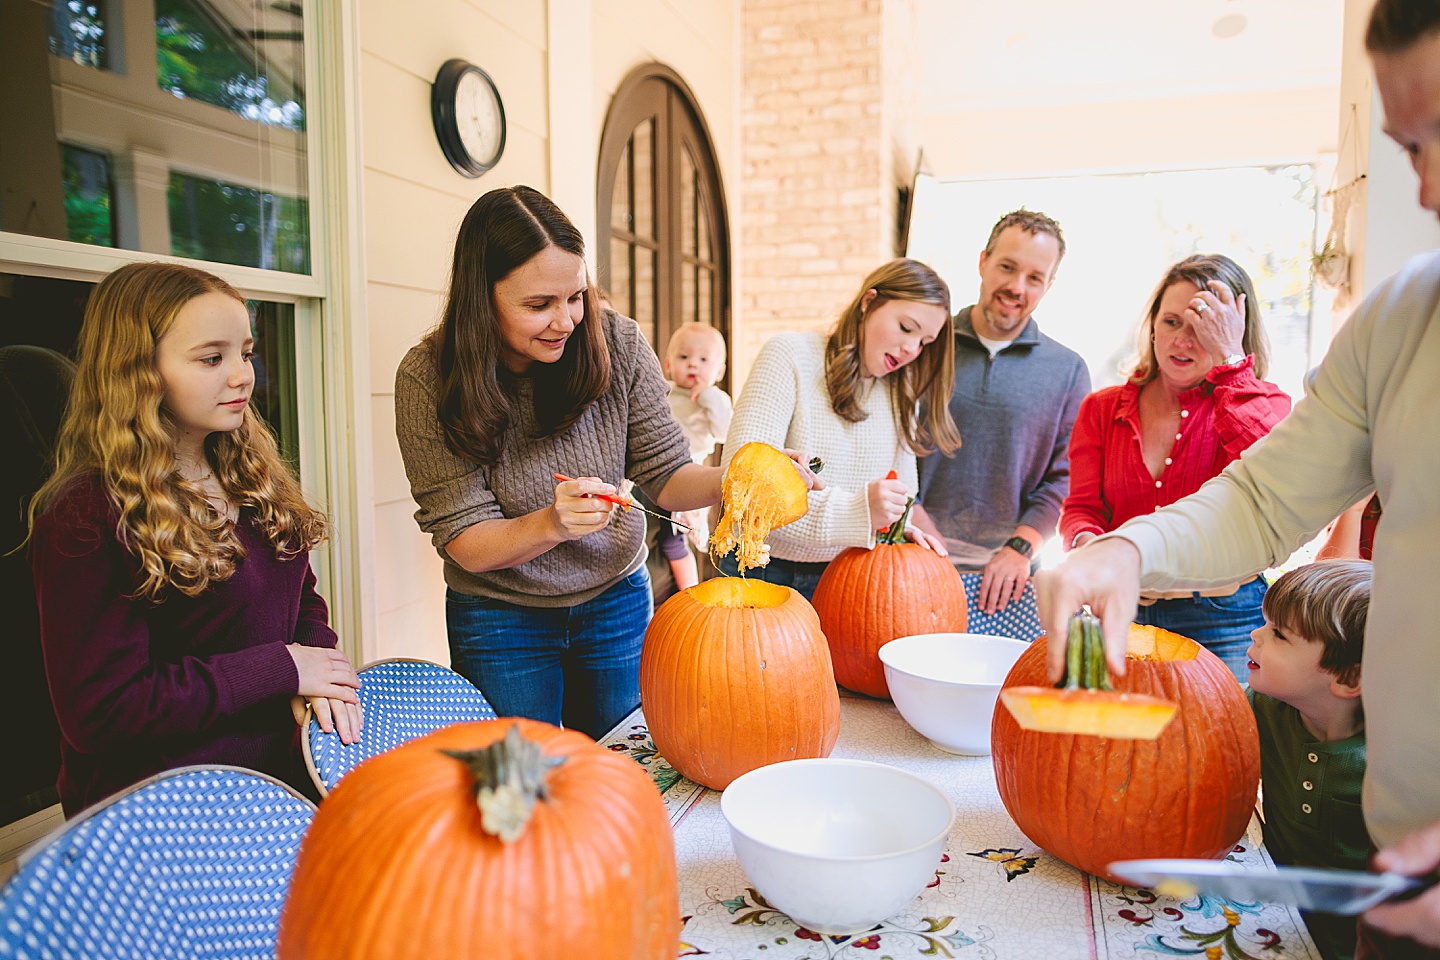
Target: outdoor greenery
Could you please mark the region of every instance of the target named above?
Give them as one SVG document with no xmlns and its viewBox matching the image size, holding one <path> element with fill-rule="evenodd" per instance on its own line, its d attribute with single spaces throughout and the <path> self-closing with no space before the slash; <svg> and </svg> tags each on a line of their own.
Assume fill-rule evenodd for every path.
<svg viewBox="0 0 1440 960">
<path fill-rule="evenodd" d="M 287 86 L 283 78 L 276 84 L 260 51 L 227 34 L 191 0 L 155 0 L 158 83 L 177 97 L 194 99 L 224 108 L 255 122 L 297 130 L 305 129 L 303 94 L 296 89 L 291 95 L 272 93 L 271 88 Z"/>
<path fill-rule="evenodd" d="M 98 4 L 76 0 L 53 0 L 50 33 L 50 50 L 52 54 L 71 60 L 79 64 L 99 69 L 106 68 L 105 23 Z"/>
<path fill-rule="evenodd" d="M 67 231 L 68 239 L 76 242 L 105 246 L 115 246 L 114 225 L 112 210 L 112 186 L 109 157 L 101 153 L 61 144 Z"/>
<path fill-rule="evenodd" d="M 181 256 L 297 273 L 310 273 L 308 203 L 304 198 L 294 198 L 171 171 L 168 198 L 172 253 Z"/>
</svg>

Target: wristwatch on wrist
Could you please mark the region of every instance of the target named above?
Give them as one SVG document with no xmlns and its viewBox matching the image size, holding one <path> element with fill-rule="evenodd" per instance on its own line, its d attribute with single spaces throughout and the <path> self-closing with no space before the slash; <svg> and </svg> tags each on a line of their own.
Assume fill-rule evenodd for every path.
<svg viewBox="0 0 1440 960">
<path fill-rule="evenodd" d="M 1234 365 L 1242 362 L 1248 355 L 1244 353 L 1239 353 L 1226 356 L 1222 362 L 1223 365 Z"/>
<path fill-rule="evenodd" d="M 1028 559 L 1031 555 L 1033 551 L 1033 544 L 1025 538 L 1017 535 L 1008 540 L 1005 545 Z"/>
</svg>

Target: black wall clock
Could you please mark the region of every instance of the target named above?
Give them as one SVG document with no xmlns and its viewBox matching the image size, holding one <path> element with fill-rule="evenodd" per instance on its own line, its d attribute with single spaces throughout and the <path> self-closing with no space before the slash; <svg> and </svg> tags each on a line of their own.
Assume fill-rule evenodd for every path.
<svg viewBox="0 0 1440 960">
<path fill-rule="evenodd" d="M 499 92 L 490 76 L 479 67 L 459 58 L 449 60 L 439 69 L 432 87 L 432 121 L 443 153 L 458 173 L 471 178 L 478 177 L 496 164 L 502 155 L 506 138 L 506 123 L 503 105 Z"/>
</svg>

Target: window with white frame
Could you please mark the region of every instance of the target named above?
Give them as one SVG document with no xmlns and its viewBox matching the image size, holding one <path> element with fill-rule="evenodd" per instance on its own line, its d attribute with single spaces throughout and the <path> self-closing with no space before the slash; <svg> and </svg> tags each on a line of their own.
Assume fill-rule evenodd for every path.
<svg viewBox="0 0 1440 960">
<path fill-rule="evenodd" d="M 1 0 L 0 53 L 8 67 L 0 86 L 6 109 L 0 112 L 0 360 L 0 400 L 25 406 L 26 417 L 7 420 L 43 458 L 57 422 L 7 377 L 11 371 L 33 371 L 37 357 L 71 361 L 88 293 L 103 276 L 121 264 L 158 257 L 186 259 L 225 278 L 246 295 L 257 344 L 255 403 L 312 495 L 324 489 L 320 321 L 327 285 L 317 273 L 310 188 L 316 161 L 307 136 L 315 108 L 307 99 L 307 50 L 315 48 L 300 2 L 226 0 Z M 24 538 L 23 503 L 37 482 L 15 455 L 0 463 L 1 588 L 14 626 L 18 603 L 29 588 L 24 552 L 8 553 Z M 39 735 L 14 748 L 24 756 L 6 757 L 7 785 L 0 793 L 0 825 L 37 813 L 53 803 L 53 773 L 43 769 L 49 746 Z M 12 690 L 0 711 L 17 728 L 36 729 L 34 708 L 48 709 L 43 674 L 27 699 L 25 670 L 39 670 L 38 657 L 20 663 L 13 643 L 6 652 Z M 324 553 L 315 558 L 322 583 L 328 578 Z"/>
</svg>

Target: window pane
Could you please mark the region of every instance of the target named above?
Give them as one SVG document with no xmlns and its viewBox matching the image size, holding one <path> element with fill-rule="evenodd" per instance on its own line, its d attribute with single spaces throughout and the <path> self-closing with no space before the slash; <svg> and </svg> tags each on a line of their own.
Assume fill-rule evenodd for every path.
<svg viewBox="0 0 1440 960">
<path fill-rule="evenodd" d="M 102 69 L 107 67 L 106 23 L 100 3 L 81 0 L 52 0 L 49 45 L 52 54 L 85 66 Z"/>
<path fill-rule="evenodd" d="M 697 196 L 696 220 L 697 224 L 697 255 L 700 259 L 712 264 L 716 258 L 712 246 L 712 234 L 709 209 L 705 203 L 699 201 Z"/>
<path fill-rule="evenodd" d="M 638 237 L 655 238 L 654 197 L 655 186 L 654 181 L 654 118 L 645 121 L 636 127 L 632 138 L 634 169 L 634 232 Z"/>
<path fill-rule="evenodd" d="M 680 193 L 681 229 L 680 244 L 682 254 L 693 256 L 697 253 L 695 208 L 696 202 L 696 169 L 688 146 L 681 150 L 682 161 L 680 175 Z"/>
<path fill-rule="evenodd" d="M 0 823 L 12 822 L 59 802 L 54 786 L 58 765 L 59 737 L 40 656 L 39 622 L 29 561 L 21 546 L 28 531 L 23 507 L 47 475 L 65 401 L 70 361 L 92 283 L 0 273 L 0 446 L 6 453 L 0 460 L 0 602 L 4 608 L 7 651 L 6 696 L 0 703 L 0 722 L 25 733 L 7 746 L 5 777 L 0 782 Z M 257 343 L 255 408 L 273 426 L 283 452 L 293 465 L 299 452 L 293 305 L 262 302 L 249 303 Z"/>
<path fill-rule="evenodd" d="M 305 130 L 300 7 L 287 5 L 286 22 L 272 26 L 270 18 L 258 13 L 253 18 L 237 17 L 238 23 L 222 17 L 214 6 L 187 0 L 155 0 L 158 83 L 177 97 L 199 100 L 228 110 L 248 120 L 295 130 Z"/>
<path fill-rule="evenodd" d="M 681 302 L 681 322 L 695 322 L 698 318 L 696 306 L 697 282 L 696 276 L 697 268 L 693 262 L 682 261 L 680 273 L 682 279 Z"/>
<path fill-rule="evenodd" d="M 175 0 L 9 0 L 0 27 L 12 45 L 35 51 L 36 57 L 14 57 L 0 74 L 0 127 L 0 231 L 168 255 L 176 252 L 291 271 L 310 269 L 309 245 L 307 128 L 310 123 L 304 85 L 302 4 L 277 0 L 251 3 Z M 186 211 L 193 219 L 172 223 L 169 184 L 176 173 L 201 173 L 212 182 L 243 187 L 257 196 L 280 198 L 275 235 L 259 253 L 209 253 L 215 243 L 196 241 L 203 232 L 234 228 L 233 221 L 200 225 L 193 218 L 210 214 L 204 207 Z M 152 29 L 157 50 L 150 52 L 151 35 L 125 36 L 122 10 L 140 30 Z M 60 58 L 84 64 L 107 69 L 77 70 Z M 109 156 L 74 152 L 104 149 Z"/>
<path fill-rule="evenodd" d="M 632 231 L 633 215 L 631 204 L 630 179 L 631 175 L 630 162 L 630 146 L 628 142 L 620 154 L 612 194 L 611 224 L 616 229 L 628 232 Z"/>
<path fill-rule="evenodd" d="M 111 170 L 108 155 L 62 144 L 66 222 L 68 239 L 77 242 L 113 247 L 115 243 L 111 204 L 112 196 Z"/>
<path fill-rule="evenodd" d="M 714 308 L 713 285 L 714 270 L 707 267 L 700 267 L 698 277 L 698 313 L 697 318 L 700 322 L 715 326 L 716 320 Z"/>
<path fill-rule="evenodd" d="M 632 272 L 630 263 L 631 245 L 624 240 L 612 238 L 610 248 L 610 286 L 608 290 L 612 308 L 624 315 L 633 317 L 633 303 L 631 283 Z"/>
<path fill-rule="evenodd" d="M 294 304 L 247 300 L 255 343 L 253 364 L 255 381 L 252 397 L 253 410 L 272 428 L 284 459 L 298 470 L 299 460 L 298 395 L 295 349 L 295 309 Z"/>
<path fill-rule="evenodd" d="M 656 346 L 655 331 L 657 304 L 656 251 L 642 247 L 633 248 L 635 260 L 635 302 L 632 316 L 639 324 L 647 340 L 652 346 Z"/>
<path fill-rule="evenodd" d="M 171 230 L 171 252 L 176 255 L 297 273 L 309 273 L 308 206 L 306 199 L 281 196 L 224 182 L 174 173 L 170 174 L 169 207 Z"/>
</svg>

